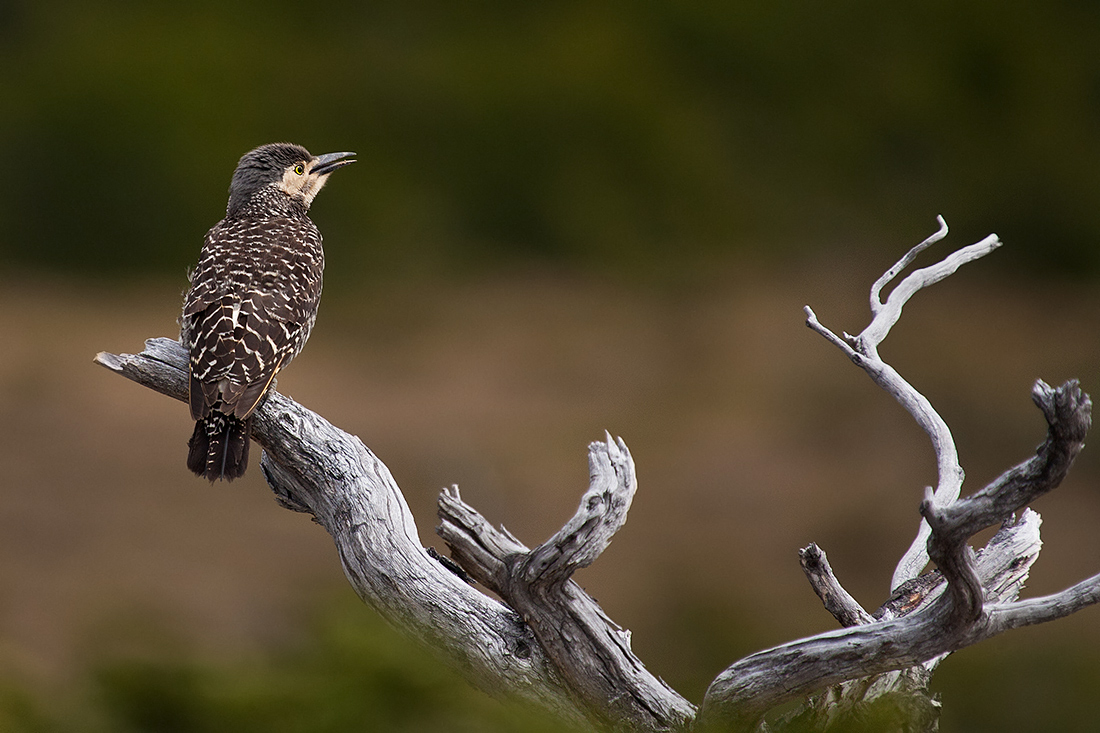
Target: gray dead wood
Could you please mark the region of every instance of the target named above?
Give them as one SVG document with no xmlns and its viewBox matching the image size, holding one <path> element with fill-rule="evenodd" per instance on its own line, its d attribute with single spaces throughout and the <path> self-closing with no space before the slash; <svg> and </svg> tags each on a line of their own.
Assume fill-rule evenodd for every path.
<svg viewBox="0 0 1100 733">
<path fill-rule="evenodd" d="M 290 510 L 308 512 L 334 538 L 347 578 L 361 598 L 394 625 L 441 653 L 475 685 L 495 696 L 517 698 L 551 711 L 569 723 L 618 730 L 755 729 L 773 706 L 799 698 L 808 700 L 801 710 L 773 724 L 822 727 L 884 695 L 906 695 L 903 707 L 918 724 L 909 730 L 933 729 L 938 710 L 925 691 L 931 673 L 946 654 L 1012 628 L 1053 620 L 1100 601 L 1100 574 L 1052 596 L 1018 601 L 1018 594 L 1040 549 L 1040 517 L 1025 506 L 1060 483 L 1081 448 L 1091 420 L 1091 402 L 1074 381 L 1055 389 L 1037 381 L 1032 397 L 1048 423 L 1047 437 L 1033 456 L 971 496 L 960 499 L 963 474 L 950 430 L 926 399 L 878 356 L 877 349 L 912 295 L 1000 245 L 993 235 L 903 279 L 883 302 L 881 291 L 910 265 L 919 252 L 947 235 L 942 218 L 940 231 L 912 250 L 874 284 L 871 293 L 872 323 L 858 336 L 836 336 L 807 308 L 807 324 L 841 349 L 902 405 L 930 437 L 938 466 L 938 484 L 926 491 L 917 537 L 896 568 L 887 601 L 870 614 L 842 587 L 822 550 L 813 544 L 800 552 L 800 560 L 813 589 L 843 628 L 753 654 L 728 667 L 711 684 L 699 710 L 647 670 L 630 649 L 630 633 L 613 622 L 571 578 L 575 570 L 595 562 L 624 522 L 636 489 L 633 459 L 622 440 L 607 437 L 589 446 L 590 485 L 573 517 L 551 539 L 532 549 L 462 501 L 456 486 L 440 493 L 438 532 L 451 549 L 452 561 L 424 548 L 404 498 L 385 465 L 358 439 L 275 391 L 258 410 L 252 435 L 265 450 L 260 466 L 279 503 Z M 98 354 L 97 363 L 164 394 L 185 401 L 187 357 L 182 345 L 171 339 L 151 339 L 139 355 Z M 999 524 L 1001 530 L 976 554 L 967 543 L 976 531 Z M 498 595 L 503 603 L 477 590 L 470 577 Z M 938 569 L 920 574 L 931 558 Z"/>
<path fill-rule="evenodd" d="M 333 537 L 347 578 L 359 596 L 387 620 L 437 650 L 477 686 L 494 695 L 516 697 L 537 704 L 575 723 L 585 718 L 530 629 L 515 612 L 477 590 L 431 556 L 421 544 L 411 512 L 387 467 L 357 438 L 337 429 L 318 415 L 273 391 L 258 411 L 252 437 L 266 450 L 260 465 L 278 501 L 287 508 L 308 513 Z M 187 398 L 187 351 L 175 340 L 162 338 L 147 340 L 145 351 L 138 355 L 98 354 L 97 362 L 137 382 L 181 401 Z"/>
<path fill-rule="evenodd" d="M 1048 436 L 1035 455 L 980 491 L 973 500 L 964 499 L 945 509 L 936 506 L 927 498 L 921 509 L 933 528 L 928 547 L 946 582 L 910 599 L 911 611 L 887 620 L 862 623 L 751 655 L 726 669 L 709 687 L 699 716 L 705 720 L 717 718 L 749 729 L 772 707 L 830 685 L 920 665 L 1013 628 L 1053 620 L 1100 600 L 1100 575 L 1047 598 L 1012 602 L 999 599 L 1014 597 L 1038 551 L 1037 542 L 1026 543 L 1025 533 L 1037 533 L 1037 516 L 1031 511 L 1002 528 L 1002 535 L 988 547 L 987 587 L 966 541 L 977 531 L 996 524 L 1059 484 L 1081 446 L 1090 421 L 1090 402 L 1074 381 L 1054 390 L 1040 382 L 1033 393 L 1048 422 Z M 1024 555 L 1002 554 L 998 547 Z"/>
<path fill-rule="evenodd" d="M 610 438 L 589 445 L 590 485 L 575 516 L 559 532 L 532 552 L 504 531 L 498 532 L 459 499 L 457 489 L 445 490 L 440 498 L 441 531 L 465 571 L 514 605 L 511 609 L 479 591 L 424 550 L 405 500 L 388 469 L 361 441 L 274 390 L 257 412 L 252 435 L 265 450 L 260 466 L 279 503 L 289 509 L 311 513 L 334 539 L 347 577 L 359 596 L 393 624 L 440 651 L 477 686 L 496 696 L 521 698 L 537 704 L 577 725 L 586 720 L 602 728 L 654 731 L 683 729 L 694 717 L 695 707 L 650 673 L 630 650 L 629 632 L 616 625 L 569 576 L 595 560 L 624 521 L 636 487 L 633 461 L 624 443 Z M 96 362 L 137 382 L 179 400 L 187 399 L 186 353 L 178 341 L 162 338 L 149 340 L 140 355 L 98 354 Z"/>
<path fill-rule="evenodd" d="M 812 544 L 799 554 L 810 585 L 844 629 L 754 654 L 727 668 L 708 689 L 699 716 L 701 722 L 753 729 L 771 707 L 827 687 L 799 711 L 779 722 L 822 728 L 856 707 L 888 694 L 904 696 L 903 706 L 920 719 L 912 730 L 935 730 L 938 704 L 924 692 L 932 671 L 947 654 L 1020 625 L 1047 622 L 1100 600 L 1100 574 L 1047 599 L 1016 600 L 1041 547 L 1038 514 L 1024 507 L 1060 483 L 1083 445 L 1091 420 L 1091 402 L 1074 380 L 1055 390 L 1039 380 L 1031 395 L 1048 423 L 1047 437 L 1034 455 L 970 497 L 959 499 L 964 476 L 950 429 L 927 400 L 878 355 L 878 347 L 900 317 L 904 305 L 916 292 L 949 276 L 963 264 L 985 255 L 1001 245 L 995 235 L 955 252 L 938 263 L 911 273 L 882 301 L 881 290 L 913 262 L 917 254 L 947 235 L 946 223 L 940 218 L 940 231 L 917 246 L 875 282 L 871 290 L 872 323 L 858 336 L 835 336 L 807 306 L 807 325 L 838 347 L 902 405 L 929 436 L 936 456 L 939 482 L 936 488 L 927 487 L 917 537 L 898 565 L 891 583 L 892 596 L 873 616 L 843 589 L 821 549 Z M 976 532 L 999 523 L 1002 528 L 979 554 L 966 543 Z M 920 575 L 929 558 L 938 570 Z"/>
<path fill-rule="evenodd" d="M 590 565 L 609 544 L 615 532 L 623 525 L 636 487 L 633 462 L 624 443 L 607 435 L 605 445 L 595 444 L 589 449 L 591 484 L 572 519 L 560 531 L 532 551 L 502 529 L 496 530 L 478 513 L 462 501 L 456 488 L 442 493 L 439 503 L 440 525 L 437 530 L 460 565 L 522 615 L 580 700 L 604 726 L 633 730 L 680 729 L 694 718 L 695 707 L 648 671 L 630 649 L 630 633 L 615 624 L 571 578 L 575 569 Z"/>
</svg>

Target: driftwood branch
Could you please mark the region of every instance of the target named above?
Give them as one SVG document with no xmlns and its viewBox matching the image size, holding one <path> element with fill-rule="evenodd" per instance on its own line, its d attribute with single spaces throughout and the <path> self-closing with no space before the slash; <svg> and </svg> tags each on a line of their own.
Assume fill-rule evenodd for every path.
<svg viewBox="0 0 1100 733">
<path fill-rule="evenodd" d="M 723 671 L 708 690 L 700 715 L 703 720 L 718 719 L 750 726 L 774 705 L 809 694 L 824 685 L 841 685 L 827 696 L 831 708 L 812 720 L 822 725 L 853 697 L 863 702 L 874 685 L 880 693 L 899 688 L 911 692 L 924 686 L 932 669 L 949 653 L 1019 625 L 1021 617 L 1038 624 L 1069 608 L 1078 609 L 1093 601 L 1100 575 L 1043 602 L 1016 600 L 1041 546 L 1038 515 L 1027 509 L 1015 520 L 1013 514 L 1061 482 L 1081 448 L 1091 421 L 1091 402 L 1074 380 L 1056 390 L 1039 381 L 1032 396 L 1048 423 L 1048 437 L 1032 457 L 970 497 L 959 499 L 964 475 L 949 428 L 927 400 L 878 355 L 878 347 L 900 317 L 904 305 L 916 292 L 949 276 L 963 264 L 984 256 L 1001 244 L 994 234 L 904 278 L 883 302 L 881 291 L 912 263 L 920 252 L 947 236 L 947 227 L 941 216 L 939 231 L 910 251 L 873 284 L 870 297 L 872 321 L 860 335 L 837 337 L 806 307 L 807 325 L 841 350 L 902 405 L 930 437 L 937 462 L 939 486 L 927 488 L 917 537 L 898 565 L 891 583 L 892 597 L 872 616 L 842 588 L 820 548 L 813 544 L 800 552 L 804 572 L 828 611 L 847 629 L 754 654 Z M 967 542 L 977 531 L 998 524 L 1002 527 L 982 552 L 974 554 Z M 938 565 L 935 572 L 918 575 L 930 558 Z M 863 677 L 861 687 L 851 684 Z"/>
<path fill-rule="evenodd" d="M 422 547 L 413 518 L 400 491 L 385 465 L 360 441 L 274 390 L 257 412 L 252 436 L 265 450 L 260 466 L 279 503 L 287 508 L 310 513 L 334 539 L 347 577 L 359 596 L 393 624 L 440 651 L 475 684 L 493 695 L 518 697 L 537 704 L 576 724 L 586 719 L 600 727 L 656 731 L 682 729 L 695 717 L 695 707 L 650 673 L 630 649 L 630 633 L 614 623 L 570 577 L 576 569 L 593 563 L 624 522 L 636 487 L 633 461 L 624 443 L 609 437 L 589 448 L 590 486 L 573 518 L 551 538 L 532 551 L 502 529 L 498 531 L 461 500 L 456 488 L 441 492 L 439 533 L 452 548 L 454 560 L 472 577 L 505 599 L 507 606 L 480 592 Z M 181 401 L 187 399 L 186 352 L 177 341 L 163 338 L 149 340 L 140 355 L 98 354 L 96 362 L 137 382 Z"/>
<path fill-rule="evenodd" d="M 917 292 L 950 276 L 962 265 L 985 256 L 1002 244 L 995 234 L 950 255 L 939 263 L 914 271 L 898 284 L 883 303 L 880 292 L 888 284 L 923 251 L 946 236 L 948 229 L 943 217 L 938 217 L 940 228 L 936 233 L 911 250 L 873 284 L 870 298 L 873 320 L 857 337 L 844 334 L 843 340 L 821 324 L 811 308 L 806 306 L 807 325 L 840 348 L 882 388 L 900 403 L 928 435 L 932 443 L 937 462 L 938 482 L 935 491 L 936 500 L 943 506 L 959 497 L 965 473 L 959 463 L 957 450 L 950 429 L 925 397 L 879 356 L 878 347 L 899 319 L 906 303 Z M 891 582 L 891 590 L 916 577 L 928 562 L 927 545 L 929 529 L 926 521 L 922 521 L 916 538 L 897 566 Z"/>
<path fill-rule="evenodd" d="M 548 709 L 576 724 L 585 717 L 529 627 L 515 612 L 477 590 L 428 554 L 420 541 L 411 512 L 388 469 L 362 442 L 281 394 L 272 392 L 258 411 L 252 437 L 266 450 L 260 465 L 279 502 L 286 507 L 310 513 L 333 538 L 349 581 L 360 597 L 393 624 L 438 650 L 476 685 L 490 693 L 517 697 Z M 98 354 L 97 362 L 139 383 L 181 401 L 186 399 L 187 351 L 175 340 L 162 338 L 147 341 L 145 351 L 138 355 Z"/>
<path fill-rule="evenodd" d="M 624 522 L 636 487 L 633 462 L 624 443 L 607 436 L 604 443 L 592 443 L 589 454 L 591 483 L 574 516 L 558 533 L 532 551 L 503 530 L 495 530 L 481 515 L 460 500 L 457 490 L 444 491 L 439 500 L 440 535 L 451 548 L 453 558 L 470 574 L 500 596 L 523 617 L 583 705 L 605 726 L 641 730 L 680 728 L 694 718 L 695 707 L 651 674 L 630 649 L 630 633 L 611 621 L 594 600 L 570 578 L 575 569 L 592 564 Z"/>
<path fill-rule="evenodd" d="M 882 293 L 924 250 L 948 234 L 942 218 L 939 231 L 892 266 L 871 288 L 872 321 L 859 336 L 834 335 L 807 306 L 807 325 L 841 349 L 909 412 L 930 437 L 938 468 L 937 487 L 926 490 L 918 535 L 893 574 L 890 597 L 872 614 L 842 587 L 822 550 L 813 544 L 800 551 L 800 562 L 814 590 L 843 628 L 752 654 L 718 674 L 698 709 L 650 672 L 630 649 L 630 633 L 619 626 L 572 579 L 573 572 L 596 561 L 625 521 L 636 490 L 634 463 L 624 441 L 607 436 L 589 446 L 590 483 L 574 516 L 549 539 L 532 549 L 464 502 L 455 486 L 440 493 L 438 532 L 450 548 L 452 560 L 423 547 L 404 497 L 385 465 L 361 441 L 275 391 L 257 411 L 252 435 L 264 449 L 260 467 L 281 506 L 310 514 L 334 539 L 347 577 L 359 596 L 390 622 L 439 651 L 475 685 L 496 696 L 517 698 L 551 711 L 570 723 L 620 730 L 754 729 L 773 706 L 804 697 L 808 702 L 797 715 L 774 722 L 822 727 L 884 693 L 909 693 L 913 717 L 935 721 L 936 703 L 921 695 L 934 668 L 947 654 L 1012 628 L 1053 620 L 1100 601 L 1100 574 L 1044 599 L 1017 600 L 1040 547 L 1040 517 L 1026 505 L 1061 482 L 1081 448 L 1091 420 L 1091 402 L 1074 381 L 1055 389 L 1039 381 L 1032 394 L 1048 425 L 1047 436 L 1034 455 L 969 497 L 960 499 L 963 473 L 949 428 L 923 396 L 878 356 L 878 349 L 911 296 L 999 246 L 994 235 L 904 277 L 883 301 Z M 151 339 L 139 355 L 98 354 L 96 362 L 143 385 L 180 400 L 186 399 L 186 352 L 175 340 Z M 1000 529 L 985 547 L 975 553 L 967 543 L 977 531 L 1000 524 Z M 497 595 L 500 601 L 478 590 L 472 579 Z M 920 574 L 931 559 L 938 568 Z"/>
<path fill-rule="evenodd" d="M 749 725 L 760 718 L 768 709 L 788 700 L 800 698 L 823 686 L 918 665 L 1018 626 L 1048 621 L 1096 601 L 1100 592 L 1100 575 L 1044 600 L 998 603 L 987 603 L 984 586 L 965 541 L 978 531 L 995 524 L 1059 484 L 1081 446 L 1090 421 L 1091 403 L 1073 381 L 1054 391 L 1041 382 L 1034 392 L 1049 425 L 1048 436 L 1033 458 L 1016 467 L 978 493 L 984 498 L 974 501 L 963 500 L 958 510 L 935 509 L 928 499 L 922 507 L 932 526 L 929 548 L 940 566 L 947 589 L 904 616 L 855 626 L 792 643 L 749 656 L 726 669 L 709 688 L 700 713 Z M 1008 561 L 1018 569 L 1034 560 L 1034 553 Z"/>
</svg>

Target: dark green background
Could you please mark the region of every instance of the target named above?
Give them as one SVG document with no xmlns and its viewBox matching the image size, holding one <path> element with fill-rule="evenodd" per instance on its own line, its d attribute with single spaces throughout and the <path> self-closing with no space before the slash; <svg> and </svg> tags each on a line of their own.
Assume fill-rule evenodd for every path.
<svg viewBox="0 0 1100 733">
<path fill-rule="evenodd" d="M 8 154 L 0 191 L 0 257 L 4 263 L 87 272 L 178 272 L 194 259 L 197 239 L 222 213 L 229 175 L 239 155 L 260 143 L 289 138 L 316 153 L 353 148 L 363 162 L 318 204 L 328 237 L 342 243 L 331 277 L 339 281 L 529 261 L 647 273 L 688 270 L 729 254 L 797 251 L 828 236 L 858 244 L 859 232 L 926 231 L 939 212 L 964 236 L 980 237 L 992 229 L 1017 245 L 1003 261 L 1092 274 L 1100 263 L 1100 53 L 1100 6 L 1090 2 L 935 2 L 897 6 L 879 3 L 581 2 L 224 3 L 199 1 L 178 7 L 137 2 L 6 2 L 0 9 L 0 144 Z"/>
</svg>

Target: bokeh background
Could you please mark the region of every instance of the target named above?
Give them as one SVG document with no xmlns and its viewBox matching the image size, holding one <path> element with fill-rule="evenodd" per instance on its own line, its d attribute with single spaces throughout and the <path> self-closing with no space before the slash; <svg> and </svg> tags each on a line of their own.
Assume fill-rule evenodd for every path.
<svg viewBox="0 0 1100 733">
<path fill-rule="evenodd" d="M 92 365 L 96 351 L 137 352 L 147 336 L 172 335 L 186 274 L 206 230 L 221 216 L 235 160 L 256 144 L 289 139 L 318 152 L 357 150 L 360 163 L 336 175 L 312 210 L 327 240 L 326 297 L 309 349 L 280 379 L 279 388 L 365 441 L 391 468 L 415 513 L 424 544 L 434 544 L 434 500 L 441 486 L 459 483 L 465 499 L 532 545 L 569 517 L 586 483 L 585 445 L 608 430 L 627 440 L 641 484 L 627 527 L 580 581 L 633 636 L 639 657 L 694 702 L 721 668 L 755 650 L 834 627 L 798 570 L 796 549 L 818 541 L 847 587 L 870 609 L 885 599 L 892 567 L 913 536 L 923 487 L 935 479 L 930 448 L 917 427 L 837 351 L 802 326 L 805 303 L 837 332 L 865 326 L 868 284 L 946 216 L 953 233 L 920 263 L 997 231 L 1005 247 L 913 299 L 882 353 L 938 407 L 955 432 L 971 490 L 1028 456 L 1044 432 L 1028 393 L 1033 380 L 1078 378 L 1095 392 L 1100 361 L 1100 6 L 1090 2 L 846 3 L 629 2 L 471 3 L 83 2 L 7 0 L 0 12 L 0 334 L 0 731 L 139 731 L 554 730 L 472 690 L 425 651 L 389 630 L 347 589 L 329 538 L 306 518 L 277 508 L 255 467 L 234 485 L 206 485 L 184 470 L 187 409 Z M 1089 610 L 1051 625 L 1014 632 L 948 658 L 934 680 L 944 702 L 943 731 L 1090 730 L 1100 715 L 1100 616 Z M 1064 487 L 1039 502 L 1046 544 L 1027 593 L 1050 593 L 1100 570 L 1100 458 L 1087 449 Z"/>
</svg>

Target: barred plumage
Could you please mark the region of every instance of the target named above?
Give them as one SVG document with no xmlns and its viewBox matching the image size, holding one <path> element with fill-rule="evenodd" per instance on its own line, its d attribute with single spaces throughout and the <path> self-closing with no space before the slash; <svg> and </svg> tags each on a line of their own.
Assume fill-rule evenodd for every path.
<svg viewBox="0 0 1100 733">
<path fill-rule="evenodd" d="M 321 234 L 308 216 L 309 205 L 332 171 L 351 162 L 352 153 L 335 153 L 315 157 L 299 145 L 273 144 L 255 149 L 241 158 L 232 180 L 227 215 L 207 233 L 198 264 L 192 274 L 181 317 L 181 341 L 190 351 L 190 411 L 196 425 L 189 446 L 187 465 L 193 472 L 211 480 L 239 478 L 247 466 L 252 416 L 277 374 L 301 351 L 314 325 L 321 293 L 324 262 Z"/>
</svg>

